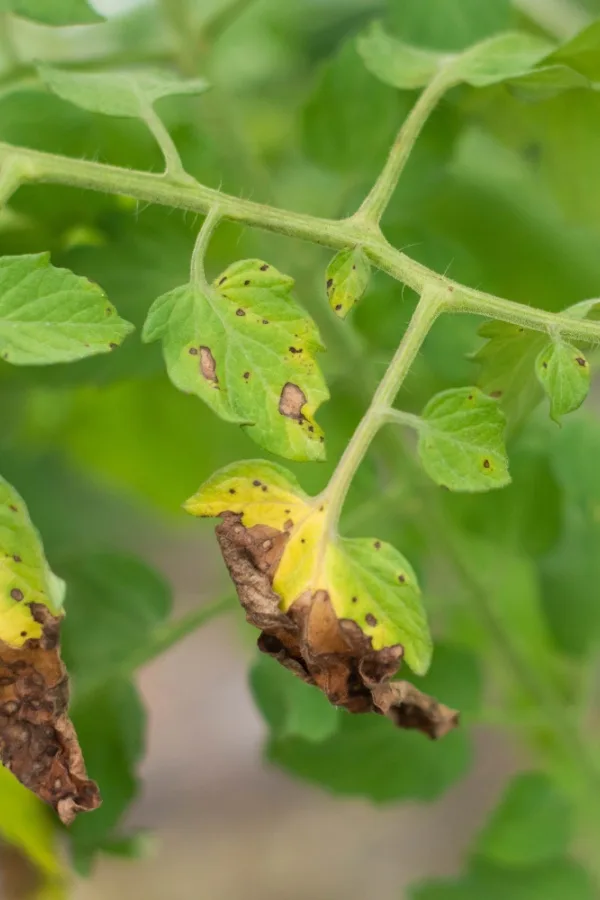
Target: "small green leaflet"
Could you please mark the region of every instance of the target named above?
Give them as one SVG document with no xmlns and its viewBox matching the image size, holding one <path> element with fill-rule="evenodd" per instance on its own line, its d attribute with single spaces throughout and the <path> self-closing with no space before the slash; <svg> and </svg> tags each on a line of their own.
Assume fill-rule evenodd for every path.
<svg viewBox="0 0 600 900">
<path fill-rule="evenodd" d="M 559 792 L 550 778 L 541 772 L 519 774 L 509 785 L 499 805 L 476 842 L 475 851 L 477 855 L 499 865 L 514 867 L 527 866 L 549 861 L 567 854 L 571 837 L 570 808 L 568 802 Z"/>
<path fill-rule="evenodd" d="M 82 24 L 91 24 L 103 21 L 103 17 L 94 11 L 85 0 L 0 0 L 0 12 L 11 12 L 19 16 L 30 19 L 43 24 L 58 26 L 62 26 Z"/>
<path fill-rule="evenodd" d="M 444 72 L 448 87 L 462 82 L 475 87 L 483 87 L 503 82 L 525 99 L 538 100 L 553 96 L 566 90 L 591 86 L 584 72 L 565 63 L 569 62 L 552 53 L 552 45 L 540 38 L 529 34 L 514 32 L 501 33 L 480 42 L 456 55 L 410 45 L 387 34 L 379 22 L 375 22 L 358 39 L 358 50 L 367 69 L 381 81 L 403 90 L 425 87 L 437 73 Z"/>
<path fill-rule="evenodd" d="M 3 360 L 18 365 L 41 365 L 76 360 L 115 349 L 133 329 L 133 325 L 120 318 L 99 286 L 67 270 L 55 268 L 50 263 L 49 253 L 39 255 L 9 256 L 0 258 L 0 355 Z"/>
<path fill-rule="evenodd" d="M 587 397 L 590 385 L 590 366 L 581 352 L 571 344 L 558 340 L 550 343 L 541 351 L 536 362 L 536 374 L 542 386 L 550 399 L 550 415 L 554 421 L 559 422 L 562 416 L 579 408 Z"/>
<path fill-rule="evenodd" d="M 497 402 L 484 394 L 475 386 L 444 391 L 434 397 L 424 409 L 419 432 L 418 452 L 425 470 L 436 483 L 456 491 L 484 491 L 501 487 L 509 483 L 508 464 L 504 442 L 505 418 Z"/>
<path fill-rule="evenodd" d="M 545 62 L 564 64 L 574 69 L 592 81 L 600 81 L 600 20 L 596 20 L 552 53 Z"/>
<path fill-rule="evenodd" d="M 41 64 L 37 69 L 43 82 L 59 97 L 86 110 L 112 116 L 131 118 L 145 118 L 148 110 L 161 98 L 171 95 L 200 93 L 206 90 L 209 84 L 203 79 L 182 79 L 168 71 L 136 69 L 116 72 L 96 73 L 68 71 Z"/>
<path fill-rule="evenodd" d="M 254 441 L 274 453 L 295 460 L 316 460 L 324 458 L 324 434 L 313 418 L 318 408 L 329 396 L 326 384 L 313 355 L 323 348 L 315 323 L 291 296 L 293 280 L 261 260 L 245 260 L 234 264 L 216 279 L 213 286 L 188 284 L 158 298 L 150 309 L 143 331 L 143 341 L 163 340 L 163 353 L 170 378 L 179 389 L 199 396 L 223 419 L 243 425 Z"/>
<path fill-rule="evenodd" d="M 340 251 L 330 262 L 326 272 L 326 286 L 329 302 L 332 308 L 340 318 L 345 318 L 354 305 L 360 300 L 367 288 L 370 276 L 370 263 L 362 248 L 359 247 Z"/>
</svg>

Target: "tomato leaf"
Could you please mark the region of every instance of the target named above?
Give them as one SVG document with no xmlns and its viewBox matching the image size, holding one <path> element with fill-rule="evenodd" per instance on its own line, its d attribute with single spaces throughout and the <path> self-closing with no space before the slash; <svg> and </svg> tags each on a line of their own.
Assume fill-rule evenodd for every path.
<svg viewBox="0 0 600 900">
<path fill-rule="evenodd" d="M 0 12 L 11 12 L 16 15 L 36 21 L 43 24 L 58 26 L 63 26 L 83 24 L 91 24 L 103 21 L 103 17 L 96 12 L 85 0 L 0 0 Z"/>
<path fill-rule="evenodd" d="M 579 408 L 587 397 L 590 385 L 590 367 L 583 353 L 572 345 L 561 340 L 556 340 L 548 344 L 540 353 L 536 361 L 536 373 L 539 381 L 550 399 L 550 413 L 553 420 L 560 423 L 561 417 Z"/>
<path fill-rule="evenodd" d="M 424 409 L 419 432 L 418 451 L 424 468 L 436 483 L 457 491 L 483 491 L 502 487 L 510 482 L 504 439 L 505 418 L 497 402 L 484 394 L 476 386 L 445 391 L 433 398 Z"/>
<path fill-rule="evenodd" d="M 332 308 L 340 318 L 345 318 L 352 308 L 362 297 L 368 286 L 370 275 L 370 262 L 361 247 L 340 251 L 329 263 L 326 273 L 326 285 L 329 302 Z"/>
<path fill-rule="evenodd" d="M 7 256 L 0 258 L 0 357 L 6 361 L 18 365 L 40 365 L 70 361 L 97 354 L 109 352 L 118 346 L 133 329 L 133 325 L 120 318 L 100 287 L 66 270 L 52 267 L 48 253 L 39 255 Z"/>
<path fill-rule="evenodd" d="M 162 338 L 167 372 L 178 389 L 198 395 L 223 419 L 241 424 L 252 439 L 274 453 L 295 460 L 316 460 L 324 458 L 324 434 L 313 418 L 319 406 L 330 397 L 323 376 L 315 360 L 315 353 L 323 348 L 314 321 L 291 297 L 292 280 L 261 260 L 244 260 L 233 265 L 217 278 L 213 286 L 188 284 L 158 298 L 150 310 L 143 331 L 143 340 L 148 342 Z"/>
</svg>

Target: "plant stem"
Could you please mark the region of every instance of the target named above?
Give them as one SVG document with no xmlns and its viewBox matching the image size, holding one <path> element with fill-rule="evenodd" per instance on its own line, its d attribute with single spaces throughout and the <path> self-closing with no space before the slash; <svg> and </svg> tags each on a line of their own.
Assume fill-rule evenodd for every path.
<svg viewBox="0 0 600 900">
<path fill-rule="evenodd" d="M 328 504 L 327 519 L 327 529 L 331 534 L 336 530 L 342 508 L 352 480 L 366 453 L 375 435 L 388 416 L 390 406 L 394 400 L 427 335 L 444 306 L 443 296 L 436 292 L 425 291 L 421 297 L 399 346 L 385 374 L 373 396 L 370 406 L 357 428 L 344 453 L 322 497 Z"/>
<path fill-rule="evenodd" d="M 151 104 L 146 104 L 143 118 L 158 144 L 162 152 L 165 162 L 165 176 L 177 182 L 195 183 L 195 179 L 185 171 L 177 148 L 168 130 L 162 120 L 158 115 Z"/>
<path fill-rule="evenodd" d="M 553 331 L 573 340 L 600 341 L 600 322 L 581 320 L 512 302 L 459 284 L 436 273 L 393 247 L 380 233 L 365 231 L 364 224 L 354 219 L 333 220 L 285 210 L 226 194 L 197 182 L 183 183 L 166 176 L 56 155 L 0 143 L 0 166 L 9 158 L 18 163 L 21 171 L 21 183 L 56 183 L 109 193 L 127 195 L 142 201 L 207 214 L 217 203 L 223 218 L 309 241 L 336 249 L 342 249 L 360 244 L 375 266 L 419 293 L 428 288 L 437 288 L 445 293 L 445 308 L 449 311 L 470 312 L 544 332 Z"/>
<path fill-rule="evenodd" d="M 417 431 L 421 430 L 424 424 L 423 419 L 419 416 L 403 411 L 389 408 L 384 414 L 384 421 L 388 423 L 392 423 L 410 427 Z"/>
<path fill-rule="evenodd" d="M 190 273 L 190 280 L 193 284 L 203 286 L 206 282 L 204 260 L 208 246 L 213 234 L 221 219 L 221 213 L 218 205 L 214 205 L 208 213 L 205 219 L 196 241 L 191 260 Z"/>
<path fill-rule="evenodd" d="M 453 82 L 442 68 L 423 91 L 403 124 L 391 149 L 386 163 L 375 184 L 355 215 L 357 219 L 375 224 L 379 223 L 393 195 L 400 177 L 414 145 L 426 122 L 444 93 L 451 87 Z"/>
</svg>

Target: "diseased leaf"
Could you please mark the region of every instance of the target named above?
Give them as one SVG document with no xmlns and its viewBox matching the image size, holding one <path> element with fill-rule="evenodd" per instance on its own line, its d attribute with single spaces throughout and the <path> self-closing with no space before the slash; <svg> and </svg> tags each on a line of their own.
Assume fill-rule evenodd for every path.
<svg viewBox="0 0 600 900">
<path fill-rule="evenodd" d="M 361 299 L 368 286 L 370 275 L 370 262 L 361 247 L 340 251 L 329 263 L 326 274 L 326 285 L 329 302 L 332 308 L 340 318 L 345 318 L 354 305 Z"/>
<path fill-rule="evenodd" d="M 432 881 L 413 888 L 410 892 L 410 900 L 483 900 L 563 900 L 593 900 L 595 893 L 591 879 L 582 867 L 570 860 L 562 859 L 537 866 L 517 871 L 486 863 L 476 862 L 465 876 L 455 881 Z"/>
<path fill-rule="evenodd" d="M 229 267 L 211 287 L 188 284 L 160 297 L 151 308 L 143 330 L 143 341 L 162 339 L 164 356 L 170 378 L 179 389 L 199 396 L 222 418 L 242 425 L 252 439 L 274 453 L 295 460 L 316 460 L 324 458 L 324 434 L 314 419 L 317 408 L 330 397 L 323 376 L 315 360 L 315 353 L 323 348 L 314 322 L 291 296 L 292 280 L 261 260 L 244 260 Z"/>
<path fill-rule="evenodd" d="M 559 792 L 550 778 L 541 772 L 519 774 L 509 785 L 499 805 L 476 842 L 475 851 L 477 855 L 501 866 L 517 867 L 534 865 L 552 860 L 567 853 L 571 836 L 569 804 Z"/>
<path fill-rule="evenodd" d="M 41 365 L 76 360 L 115 349 L 133 329 L 132 325 L 120 318 L 100 287 L 67 270 L 52 267 L 48 253 L 36 255 L 8 256 L 0 258 L 0 355 L 3 360 L 18 365 Z"/>
<path fill-rule="evenodd" d="M 45 24 L 59 26 L 90 24 L 103 21 L 103 17 L 98 14 L 85 0 L 0 0 L 0 12 L 11 12 L 17 15 Z"/>
<path fill-rule="evenodd" d="M 483 87 L 529 75 L 535 65 L 543 59 L 553 46 L 541 38 L 525 33 L 507 32 L 488 38 L 456 55 L 438 52 L 422 47 L 412 46 L 385 33 L 380 23 L 376 22 L 358 40 L 358 50 L 368 70 L 384 82 L 400 89 L 414 89 L 426 86 L 438 72 L 443 72 L 449 86 L 463 82 L 475 87 Z M 528 90 L 532 94 L 537 84 L 534 79 L 528 82 Z M 555 77 L 553 88 L 556 92 L 561 83 Z"/>
<path fill-rule="evenodd" d="M 253 694 L 258 706 L 271 729 L 272 733 L 280 737 L 298 736 L 310 741 L 320 742 L 335 732 L 338 726 L 339 714 L 320 691 L 302 680 L 268 656 L 261 654 L 250 671 L 250 682 Z"/>
<path fill-rule="evenodd" d="M 129 118 L 144 118 L 148 108 L 153 106 L 159 99 L 171 95 L 201 93 L 209 87 L 204 79 L 182 79 L 169 71 L 136 69 L 96 73 L 68 71 L 45 65 L 38 65 L 38 72 L 45 84 L 59 97 L 84 109 L 106 115 Z"/>
<path fill-rule="evenodd" d="M 539 381 L 550 399 L 550 413 L 553 420 L 560 423 L 561 417 L 579 408 L 587 397 L 590 385 L 590 367 L 584 355 L 575 346 L 560 340 L 550 342 L 541 352 L 536 361 L 536 373 Z"/>
<path fill-rule="evenodd" d="M 433 737 L 441 736 L 456 724 L 456 714 L 421 694 L 407 682 L 388 683 L 403 659 L 419 674 L 425 673 L 431 658 L 431 643 L 416 577 L 408 563 L 392 546 L 378 540 L 331 538 L 327 515 L 327 501 L 323 497 L 309 498 L 282 468 L 261 461 L 232 464 L 216 473 L 184 507 L 194 515 L 224 517 L 216 531 L 222 552 L 250 622 L 262 630 L 258 645 L 309 684 L 318 685 L 333 703 L 358 713 L 378 709 L 402 727 L 416 727 Z"/>
<path fill-rule="evenodd" d="M 87 778 L 76 734 L 67 714 L 69 689 L 67 675 L 59 654 L 59 637 L 61 620 L 62 584 L 50 571 L 44 557 L 40 540 L 31 523 L 23 500 L 3 479 L 0 483 L 0 631 L 0 760 L 23 784 L 56 809 L 64 823 L 71 823 L 79 811 L 96 809 L 100 802 L 97 786 Z"/>
<path fill-rule="evenodd" d="M 436 483 L 458 491 L 483 491 L 501 487 L 509 483 L 508 464 L 504 442 L 505 418 L 496 400 L 485 395 L 476 386 L 445 391 L 433 398 L 424 409 L 419 432 L 418 452 L 425 470 Z"/>
<path fill-rule="evenodd" d="M 546 340 L 544 336 L 515 325 L 499 322 L 486 322 L 479 328 L 479 335 L 488 341 L 472 357 L 473 361 L 481 366 L 478 385 L 483 392 L 499 400 L 510 426 L 518 427 L 540 402 L 543 395 L 542 389 L 535 375 L 535 362 Z"/>
</svg>

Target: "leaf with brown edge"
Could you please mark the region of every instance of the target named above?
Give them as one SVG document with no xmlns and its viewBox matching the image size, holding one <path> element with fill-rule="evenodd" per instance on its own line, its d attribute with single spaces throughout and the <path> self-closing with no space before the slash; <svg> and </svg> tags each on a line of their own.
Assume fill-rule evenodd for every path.
<svg viewBox="0 0 600 900">
<path fill-rule="evenodd" d="M 249 621 L 262 631 L 257 645 L 306 682 L 321 689 L 332 703 L 355 713 L 375 711 L 387 716 L 399 727 L 416 728 L 436 739 L 457 725 L 458 713 L 427 697 L 405 682 L 391 682 L 404 659 L 417 674 L 425 674 L 431 657 L 431 642 L 416 576 L 405 559 L 392 546 L 377 540 L 346 540 L 329 537 L 326 496 L 313 498 L 305 495 L 293 477 L 282 468 L 263 461 L 236 463 L 217 472 L 185 506 L 195 516 L 221 516 L 223 520 L 216 530 L 221 551 Z"/>
<path fill-rule="evenodd" d="M 23 500 L 11 486 L 0 479 L 0 760 L 23 784 L 56 810 L 64 824 L 72 822 L 78 812 L 95 809 L 101 803 L 97 786 L 88 779 L 76 735 L 68 715 L 69 686 L 67 673 L 61 660 L 59 643 L 61 618 L 62 584 L 51 572 L 45 559 L 40 539 L 30 520 Z"/>
<path fill-rule="evenodd" d="M 310 316 L 291 297 L 293 280 L 262 260 L 244 260 L 231 265 L 212 285 L 189 283 L 158 298 L 150 309 L 143 331 L 143 341 L 162 340 L 164 358 L 169 376 L 179 390 L 199 396 L 223 419 L 242 425 L 251 438 L 271 452 L 295 460 L 320 460 L 324 458 L 324 433 L 314 418 L 319 406 L 330 397 L 325 381 L 316 361 L 316 353 L 323 348 L 317 328 Z"/>
</svg>

